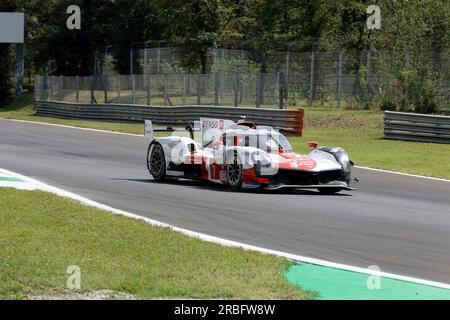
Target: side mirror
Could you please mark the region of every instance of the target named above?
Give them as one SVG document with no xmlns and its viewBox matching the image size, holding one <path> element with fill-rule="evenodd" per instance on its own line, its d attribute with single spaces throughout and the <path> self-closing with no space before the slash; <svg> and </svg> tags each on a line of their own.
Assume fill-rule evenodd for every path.
<svg viewBox="0 0 450 320">
<path fill-rule="evenodd" d="M 307 141 L 307 146 L 314 149 L 317 148 L 318 144 L 318 142 L 314 141 L 309 141 L 308 143 Z"/>
</svg>

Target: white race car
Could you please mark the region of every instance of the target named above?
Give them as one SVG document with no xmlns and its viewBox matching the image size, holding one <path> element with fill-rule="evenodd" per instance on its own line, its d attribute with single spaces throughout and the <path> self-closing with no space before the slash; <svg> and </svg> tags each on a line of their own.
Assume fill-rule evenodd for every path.
<svg viewBox="0 0 450 320">
<path fill-rule="evenodd" d="M 317 147 L 317 143 L 313 142 L 307 144 L 314 149 L 307 155 L 296 154 L 287 138 L 269 126 L 258 126 L 248 120 L 241 120 L 236 123 L 230 120 L 221 119 L 201 118 L 196 130 L 190 123 L 183 129 L 168 128 L 162 129 L 154 129 L 150 120 L 146 120 L 145 133 L 150 140 L 147 155 L 147 166 L 150 173 L 157 182 L 169 178 L 182 178 L 206 180 L 225 185 L 237 190 L 244 189 L 276 189 L 284 187 L 308 189 L 318 189 L 321 193 L 331 194 L 344 190 L 353 190 L 352 184 L 358 179 L 351 179 L 351 172 L 353 163 L 344 149 L 336 147 Z M 175 135 L 154 138 L 154 131 L 165 131 L 174 132 L 183 131 L 188 132 L 189 136 Z M 199 139 L 194 139 L 197 132 L 201 133 Z"/>
</svg>

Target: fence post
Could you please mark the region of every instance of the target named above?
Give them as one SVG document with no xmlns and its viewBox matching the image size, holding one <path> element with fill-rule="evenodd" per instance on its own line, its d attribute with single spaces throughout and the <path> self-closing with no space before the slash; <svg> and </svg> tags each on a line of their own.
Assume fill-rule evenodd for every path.
<svg viewBox="0 0 450 320">
<path fill-rule="evenodd" d="M 410 65 L 410 57 L 408 52 L 406 51 L 405 50 L 404 57 L 404 67 L 405 69 L 409 69 Z M 407 105 L 409 105 L 409 99 L 408 86 L 404 86 L 405 90 L 405 100 Z"/>
<path fill-rule="evenodd" d="M 284 87 L 285 83 L 284 85 L 283 76 L 279 73 L 277 73 L 277 79 L 279 96 L 279 100 L 278 105 L 279 103 L 279 109 L 283 109 L 285 108 L 284 97 L 285 99 Z"/>
<path fill-rule="evenodd" d="M 47 76 L 47 68 L 45 63 L 42 68 L 43 68 L 43 72 L 44 84 L 44 90 L 47 90 L 48 89 L 47 78 L 48 74 Z"/>
<path fill-rule="evenodd" d="M 45 97 L 47 93 L 45 91 L 46 84 L 45 81 L 47 81 L 47 77 L 43 77 L 45 76 L 41 77 L 40 86 L 41 84 L 40 88 L 40 92 L 41 91 L 39 95 L 39 99 L 44 99 L 44 95 Z"/>
<path fill-rule="evenodd" d="M 450 97 L 450 80 L 447 80 L 447 83 L 444 82 L 444 86 L 445 85 L 447 89 L 446 102 L 447 106 L 449 105 Z"/>
<path fill-rule="evenodd" d="M 366 71 L 366 88 L 365 93 L 366 107 L 368 107 L 369 103 L 370 85 L 371 74 L 370 76 L 371 69 L 371 60 L 372 58 L 371 53 L 371 49 L 369 46 L 369 50 L 367 52 Z"/>
<path fill-rule="evenodd" d="M 76 77 L 76 103 L 79 103 L 79 97 L 80 81 L 78 74 Z"/>
<path fill-rule="evenodd" d="M 219 105 L 219 84 L 220 86 L 219 79 L 219 74 L 217 73 L 214 74 L 215 80 L 215 105 Z"/>
<path fill-rule="evenodd" d="M 224 50 L 222 47 L 221 51 L 220 66 L 220 87 L 219 94 L 219 98 L 221 101 L 223 97 L 224 83 Z"/>
<path fill-rule="evenodd" d="M 103 81 L 102 81 L 104 93 L 104 103 L 107 104 L 108 102 L 108 85 L 107 76 L 103 75 L 102 78 Z"/>
<path fill-rule="evenodd" d="M 201 87 L 200 89 L 201 83 L 200 79 L 200 74 L 195 75 L 197 76 L 197 105 L 200 105 L 201 103 L 201 91 L 200 93 Z"/>
<path fill-rule="evenodd" d="M 147 77 L 147 105 L 151 106 L 151 78 L 150 74 L 146 74 L 143 76 Z"/>
<path fill-rule="evenodd" d="M 63 83 L 64 79 L 63 76 L 60 75 L 58 81 L 58 101 L 64 101 L 63 92 Z"/>
<path fill-rule="evenodd" d="M 157 72 L 155 73 L 159 74 L 160 72 L 160 49 L 158 46 L 157 51 Z"/>
<path fill-rule="evenodd" d="M 130 75 L 134 74 L 134 53 L 133 46 L 131 46 L 130 49 L 130 64 L 129 62 L 130 70 Z"/>
<path fill-rule="evenodd" d="M 284 82 L 287 88 L 288 82 L 289 67 L 290 61 L 290 53 L 289 50 L 286 54 L 286 62 L 284 78 Z"/>
<path fill-rule="evenodd" d="M 142 73 L 146 74 L 147 72 L 147 58 L 148 60 L 147 53 L 147 42 L 145 42 L 144 45 L 144 72 Z"/>
<path fill-rule="evenodd" d="M 186 74 L 183 74 L 182 81 L 182 105 L 185 105 L 186 103 Z"/>
<path fill-rule="evenodd" d="M 46 100 L 48 100 L 48 86 L 47 79 L 48 81 L 47 75 L 44 74 L 42 83 L 43 82 L 42 86 L 43 94 L 45 96 L 41 97 Z"/>
<path fill-rule="evenodd" d="M 239 73 L 235 73 L 234 86 L 234 106 L 237 107 L 238 107 L 239 103 Z"/>
<path fill-rule="evenodd" d="M 315 69 L 316 51 L 316 47 L 314 43 L 313 45 L 311 54 L 310 73 L 310 85 L 309 100 L 309 104 L 312 105 L 314 101 L 315 97 L 314 82 Z"/>
<path fill-rule="evenodd" d="M 167 106 L 168 104 L 168 100 L 167 87 L 168 83 L 167 82 L 167 74 L 164 73 L 163 76 L 163 93 L 164 105 Z"/>
<path fill-rule="evenodd" d="M 257 73 L 256 76 L 256 108 L 259 108 L 262 103 L 263 82 L 263 73 Z"/>
<path fill-rule="evenodd" d="M 40 76 L 36 75 L 35 78 L 35 89 L 33 95 L 33 101 L 40 100 L 41 88 L 41 84 L 42 80 L 41 80 Z"/>
<path fill-rule="evenodd" d="M 48 76 L 48 96 L 47 100 L 53 100 L 53 76 Z"/>
<path fill-rule="evenodd" d="M 93 104 L 94 104 L 95 99 L 94 92 L 94 76 L 90 76 L 90 103 Z"/>
<path fill-rule="evenodd" d="M 116 76 L 116 82 L 117 98 L 117 103 L 120 103 L 121 97 L 120 83 L 120 79 L 119 77 L 121 76 Z"/>
<path fill-rule="evenodd" d="M 341 105 L 341 98 L 342 86 L 342 82 L 343 62 L 343 52 L 341 51 L 340 50 L 338 59 L 337 86 L 337 92 L 336 96 L 337 102 L 337 108 L 340 109 Z"/>
<path fill-rule="evenodd" d="M 136 104 L 136 82 L 135 75 L 133 74 L 131 75 L 132 79 L 132 104 Z"/>
</svg>

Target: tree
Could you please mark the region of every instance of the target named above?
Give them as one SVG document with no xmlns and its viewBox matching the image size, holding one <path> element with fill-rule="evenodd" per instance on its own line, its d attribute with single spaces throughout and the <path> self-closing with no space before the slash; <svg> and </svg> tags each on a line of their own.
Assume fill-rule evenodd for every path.
<svg viewBox="0 0 450 320">
<path fill-rule="evenodd" d="M 114 7 L 111 42 L 115 67 L 118 72 L 122 74 L 128 74 L 130 71 L 130 50 L 133 45 L 135 50 L 143 45 L 146 40 L 156 40 L 163 39 L 164 31 L 166 28 L 166 23 L 163 18 L 164 15 L 154 3 L 154 1 L 146 0 L 117 0 Z M 135 69 L 134 72 L 139 71 Z"/>
<path fill-rule="evenodd" d="M 160 5 L 166 12 L 166 16 L 171 22 L 168 26 L 169 32 L 172 39 L 176 40 L 178 50 L 183 56 L 182 64 L 190 70 L 200 67 L 201 73 L 205 73 L 209 72 L 209 67 L 207 63 L 207 53 L 209 48 L 215 48 L 219 35 L 219 15 L 221 3 L 219 0 L 191 0 L 187 1 L 181 0 L 174 0 L 169 2 L 164 1 L 160 1 Z"/>
</svg>

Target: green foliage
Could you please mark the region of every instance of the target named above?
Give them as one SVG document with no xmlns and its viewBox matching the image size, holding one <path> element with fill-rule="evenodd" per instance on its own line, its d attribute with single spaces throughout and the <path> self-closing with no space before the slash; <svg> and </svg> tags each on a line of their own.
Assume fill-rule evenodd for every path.
<svg viewBox="0 0 450 320">
<path fill-rule="evenodd" d="M 169 18 L 154 1 L 142 0 L 118 0 L 113 3 L 110 1 L 105 5 L 110 8 L 107 19 L 103 22 L 110 27 L 108 27 L 110 31 L 106 33 L 104 39 L 106 45 L 101 45 L 97 44 L 97 49 L 101 54 L 107 45 L 110 46 L 114 57 L 114 64 L 117 71 L 121 74 L 130 74 L 130 50 L 133 45 L 138 44 L 142 45 L 145 41 L 152 40 L 161 40 L 169 22 Z M 135 68 L 134 73 L 139 73 L 141 70 Z"/>
<path fill-rule="evenodd" d="M 435 82 L 429 79 L 423 77 L 421 81 L 422 89 L 417 97 L 417 101 L 415 105 L 414 111 L 418 113 L 426 113 L 424 114 L 432 113 L 436 113 L 439 108 L 436 102 L 437 88 Z"/>
<path fill-rule="evenodd" d="M 208 49 L 222 47 L 252 52 L 247 63 L 252 72 L 275 72 L 268 62 L 268 52 L 310 52 L 314 41 L 317 51 L 343 51 L 345 56 L 344 74 L 355 74 L 355 103 L 367 107 L 409 110 L 435 110 L 434 104 L 439 105 L 439 91 L 430 81 L 450 78 L 450 56 L 438 55 L 450 51 L 450 6 L 447 0 L 426 1 L 412 0 L 376 0 L 372 1 L 342 0 L 176 0 L 53 0 L 44 2 L 37 0 L 3 0 L 0 6 L 14 5 L 26 13 L 26 27 L 27 69 L 34 68 L 36 72 L 43 72 L 44 66 L 48 61 L 52 62 L 47 70 L 53 74 L 76 75 L 91 75 L 94 71 L 95 56 L 100 57 L 107 51 L 113 55 L 113 63 L 117 71 L 122 74 L 130 73 L 130 49 L 143 47 L 145 41 L 151 47 L 168 45 L 176 48 L 182 57 L 181 64 L 161 66 L 164 72 L 178 72 L 180 68 L 194 73 L 215 71 L 218 67 L 208 63 L 207 55 Z M 382 92 L 382 97 L 367 96 L 365 61 L 360 56 L 370 48 L 376 58 L 369 73 L 372 79 L 383 77 L 384 84 L 369 84 L 370 94 Z M 82 30 L 67 30 L 66 25 L 66 8 L 72 4 L 79 5 L 82 10 Z M 366 23 L 368 15 L 366 11 L 368 4 L 378 4 L 381 9 L 381 30 L 368 30 Z M 329 101 L 334 94 L 329 90 L 318 87 L 318 96 Z M 131 57 L 135 61 L 133 73 L 142 72 L 142 64 L 137 57 Z M 391 88 L 396 79 L 401 82 L 401 90 L 393 93 Z M 410 52 L 411 65 L 406 65 L 405 52 Z M 225 72 L 232 70 L 232 60 L 225 67 Z M 306 73 L 304 67 L 297 67 Z M 413 74 L 404 74 L 405 70 Z"/>
<path fill-rule="evenodd" d="M 406 112 L 429 113 L 436 113 L 439 109 L 437 101 L 438 91 L 435 78 L 431 75 L 427 75 L 427 70 L 407 69 L 401 69 L 399 78 L 385 88 L 382 94 L 383 99 L 380 105 L 380 110 L 402 111 Z"/>
</svg>

